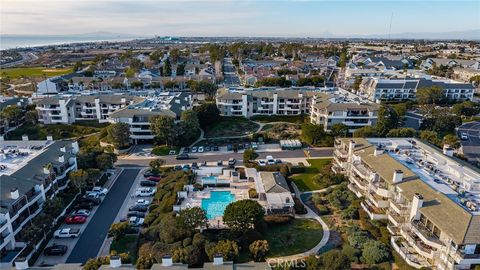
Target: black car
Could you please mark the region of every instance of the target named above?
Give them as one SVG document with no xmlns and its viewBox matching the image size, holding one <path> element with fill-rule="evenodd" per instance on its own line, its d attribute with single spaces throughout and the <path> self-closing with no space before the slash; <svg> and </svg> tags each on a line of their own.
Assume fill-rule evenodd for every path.
<svg viewBox="0 0 480 270">
<path fill-rule="evenodd" d="M 146 170 L 144 174 L 143 174 L 145 178 L 152 176 L 158 176 L 159 174 L 155 172 L 150 171 L 152 170 L 147 170 L 147 172 Z"/>
<path fill-rule="evenodd" d="M 207 145 L 206 147 L 205 145 L 205 151 L 211 151 L 211 147 Z"/>
<path fill-rule="evenodd" d="M 191 165 L 191 168 L 194 169 L 198 169 L 199 168 L 197 162 L 193 162 Z"/>
<path fill-rule="evenodd" d="M 145 213 L 136 211 L 130 211 L 132 212 L 128 212 L 127 215 L 128 218 L 132 217 L 136 217 L 143 218 L 145 217 Z"/>
<path fill-rule="evenodd" d="M 212 150 L 213 148 L 213 151 L 219 151 L 219 147 L 217 146 L 213 146 Z"/>
<path fill-rule="evenodd" d="M 68 248 L 66 245 L 61 245 L 53 244 L 52 246 L 45 248 L 44 253 L 45 256 L 61 256 L 65 254 L 67 252 Z"/>
<path fill-rule="evenodd" d="M 78 210 L 83 209 L 91 211 L 93 209 L 94 205 L 93 203 L 89 202 L 80 202 L 74 206 L 74 210 Z"/>
<path fill-rule="evenodd" d="M 189 159 L 189 155 L 184 153 L 177 155 L 176 158 L 178 160 L 185 160 Z"/>
<path fill-rule="evenodd" d="M 140 186 L 145 187 L 155 187 L 157 184 L 157 182 L 148 180 L 144 180 L 140 182 Z"/>
<path fill-rule="evenodd" d="M 175 172 L 176 171 L 182 170 L 182 166 L 180 165 L 175 165 L 174 168 Z"/>
<path fill-rule="evenodd" d="M 129 209 L 129 211 L 145 212 L 148 210 L 148 207 L 144 205 L 133 205 L 135 206 L 131 206 Z"/>
<path fill-rule="evenodd" d="M 83 198 L 79 201 L 82 203 L 92 203 L 94 205 L 99 205 L 101 202 L 102 201 L 98 198 L 86 197 L 87 198 Z"/>
</svg>

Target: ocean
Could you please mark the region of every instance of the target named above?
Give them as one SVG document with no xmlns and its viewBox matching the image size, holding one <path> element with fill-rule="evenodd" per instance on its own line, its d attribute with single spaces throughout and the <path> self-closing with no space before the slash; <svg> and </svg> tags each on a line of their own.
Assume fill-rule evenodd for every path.
<svg viewBox="0 0 480 270">
<path fill-rule="evenodd" d="M 0 35 L 0 50 L 15 48 L 26 47 L 31 47 L 49 45 L 54 45 L 71 43 L 86 42 L 113 41 L 123 41 L 135 39 L 133 37 L 129 38 L 124 37 L 108 36 L 62 36 L 58 35 L 52 36 L 21 35 Z"/>
</svg>

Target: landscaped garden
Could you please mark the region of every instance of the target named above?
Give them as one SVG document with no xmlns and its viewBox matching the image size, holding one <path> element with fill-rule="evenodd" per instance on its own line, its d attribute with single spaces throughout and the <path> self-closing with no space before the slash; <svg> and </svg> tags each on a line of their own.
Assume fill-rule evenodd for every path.
<svg viewBox="0 0 480 270">
<path fill-rule="evenodd" d="M 164 145 L 159 145 L 161 146 L 156 146 L 152 149 L 151 153 L 154 155 L 161 156 L 169 155 L 170 151 L 175 151 L 175 154 L 178 154 L 180 149 L 180 147 L 172 147 Z"/>
<path fill-rule="evenodd" d="M 8 134 L 8 139 L 16 140 L 20 140 L 22 137 L 22 135 L 28 135 L 30 140 L 45 140 L 46 136 L 51 135 L 54 140 L 64 139 L 84 136 L 101 131 L 101 126 L 105 126 L 108 124 L 96 125 L 90 125 L 86 123 L 81 123 L 81 122 L 69 125 L 61 124 L 44 125 L 42 124 L 33 124 L 30 122 L 25 122 L 24 124 Z"/>
<path fill-rule="evenodd" d="M 257 122 L 267 123 L 272 122 L 284 122 L 300 124 L 305 122 L 305 115 L 284 116 L 278 115 L 274 115 L 268 116 L 270 115 L 259 115 L 251 117 L 253 118 L 250 119 Z"/>
<path fill-rule="evenodd" d="M 204 128 L 205 132 L 205 138 L 219 137 L 240 136 L 251 134 L 255 132 L 259 127 L 259 125 L 248 119 L 241 117 L 221 117 L 220 119 L 208 127 Z"/>
<path fill-rule="evenodd" d="M 72 72 L 72 68 L 65 68 L 59 69 L 55 68 L 33 67 L 25 67 L 21 68 L 12 68 L 2 69 L 1 73 L 4 74 L 4 73 L 11 78 L 14 79 L 22 77 L 41 77 L 45 76 L 50 77 L 58 76 L 70 73 Z"/>
<path fill-rule="evenodd" d="M 330 170 L 331 159 L 306 159 L 311 166 L 305 166 L 305 172 L 300 174 L 296 174 L 291 176 L 291 180 L 296 184 L 300 191 L 309 191 L 322 189 L 330 186 L 333 182 L 328 181 L 327 177 L 332 177 Z"/>
<path fill-rule="evenodd" d="M 295 219 L 290 222 L 285 224 L 270 226 L 269 227 L 264 236 L 270 245 L 270 251 L 267 257 L 274 257 L 290 255 L 301 253 L 309 250 L 317 245 L 323 237 L 323 230 L 321 224 L 317 221 L 313 219 Z"/>
</svg>

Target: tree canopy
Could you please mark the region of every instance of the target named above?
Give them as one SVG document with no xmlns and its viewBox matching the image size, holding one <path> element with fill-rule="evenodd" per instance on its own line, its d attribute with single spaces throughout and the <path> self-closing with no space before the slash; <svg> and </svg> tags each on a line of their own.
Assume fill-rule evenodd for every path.
<svg viewBox="0 0 480 270">
<path fill-rule="evenodd" d="M 230 203 L 225 209 L 223 217 L 223 221 L 231 230 L 244 233 L 245 232 L 253 229 L 260 224 L 263 220 L 264 214 L 264 210 L 262 206 L 257 202 L 252 200 L 245 199 Z"/>
</svg>

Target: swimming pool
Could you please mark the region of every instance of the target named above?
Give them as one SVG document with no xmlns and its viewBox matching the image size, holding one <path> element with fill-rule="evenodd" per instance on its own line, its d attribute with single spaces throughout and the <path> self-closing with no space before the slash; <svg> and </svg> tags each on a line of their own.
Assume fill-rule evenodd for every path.
<svg viewBox="0 0 480 270">
<path fill-rule="evenodd" d="M 210 194 L 210 198 L 206 199 L 202 199 L 201 207 L 207 212 L 207 218 L 210 220 L 223 215 L 224 211 L 228 204 L 229 204 L 235 200 L 235 196 L 229 191 L 211 191 Z"/>
</svg>

